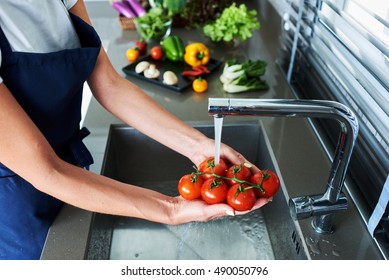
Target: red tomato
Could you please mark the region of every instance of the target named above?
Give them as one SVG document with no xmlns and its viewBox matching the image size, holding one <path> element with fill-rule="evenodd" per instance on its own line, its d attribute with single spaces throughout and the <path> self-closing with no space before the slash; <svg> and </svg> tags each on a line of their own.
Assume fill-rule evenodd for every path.
<svg viewBox="0 0 389 280">
<path fill-rule="evenodd" d="M 196 199 L 201 197 L 201 187 L 204 181 L 201 177 L 194 174 L 187 174 L 183 176 L 182 176 L 178 183 L 178 190 L 180 195 L 184 198 L 188 200 L 191 200 Z"/>
<path fill-rule="evenodd" d="M 155 60 L 161 60 L 163 56 L 163 51 L 161 46 L 155 46 L 151 48 L 150 52 L 150 56 Z"/>
<path fill-rule="evenodd" d="M 211 178 L 206 180 L 203 184 L 201 188 L 201 195 L 203 200 L 209 204 L 215 204 L 224 202 L 226 199 L 228 190 L 228 186 L 223 179 Z"/>
<path fill-rule="evenodd" d="M 203 161 L 199 166 L 199 171 L 203 173 L 207 173 L 201 175 L 203 179 L 206 179 L 213 178 L 212 174 L 214 173 L 220 176 L 224 176 L 225 175 L 228 168 L 227 165 L 223 159 L 220 159 L 218 165 L 215 165 L 214 159 L 215 158 L 211 157 Z"/>
<path fill-rule="evenodd" d="M 249 188 L 248 190 L 246 185 L 239 186 L 241 185 L 239 184 L 233 184 L 235 185 L 231 186 L 227 194 L 227 203 L 236 210 L 239 211 L 246 211 L 252 209 L 256 201 L 257 197 L 253 188 Z"/>
<path fill-rule="evenodd" d="M 263 193 L 258 189 L 256 187 L 255 191 L 258 197 L 268 198 L 273 196 L 276 194 L 280 187 L 280 182 L 278 176 L 273 172 L 269 170 L 263 170 L 254 174 L 251 178 L 250 182 L 257 185 L 261 185 L 264 191 L 264 193 Z"/>
<path fill-rule="evenodd" d="M 140 55 L 145 55 L 147 51 L 147 47 L 148 45 L 146 41 L 144 40 L 146 39 L 141 38 L 139 39 L 135 42 L 135 45 L 139 50 Z"/>
<path fill-rule="evenodd" d="M 233 179 L 237 179 L 246 181 L 250 181 L 251 175 L 252 175 L 250 169 L 244 165 L 242 164 L 238 165 L 232 165 L 227 171 L 225 177 Z M 234 180 L 226 180 L 227 184 L 231 186 L 237 183 L 239 183 Z"/>
</svg>

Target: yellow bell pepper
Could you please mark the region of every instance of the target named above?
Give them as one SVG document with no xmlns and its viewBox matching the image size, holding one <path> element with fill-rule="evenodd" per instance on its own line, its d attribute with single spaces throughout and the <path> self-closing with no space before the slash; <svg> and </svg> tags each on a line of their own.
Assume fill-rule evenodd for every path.
<svg viewBox="0 0 389 280">
<path fill-rule="evenodd" d="M 210 54 L 209 50 L 204 44 L 199 42 L 194 42 L 196 43 L 191 43 L 186 46 L 185 48 L 184 61 L 189 65 L 193 67 L 204 65 L 205 65 L 209 62 L 210 58 Z"/>
</svg>

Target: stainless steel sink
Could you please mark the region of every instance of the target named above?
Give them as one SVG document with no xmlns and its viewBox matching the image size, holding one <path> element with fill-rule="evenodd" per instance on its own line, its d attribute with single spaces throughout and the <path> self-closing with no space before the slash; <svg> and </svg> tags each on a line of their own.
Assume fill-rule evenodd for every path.
<svg viewBox="0 0 389 280">
<path fill-rule="evenodd" d="M 87 259 L 306 259 L 308 255 L 301 237 L 299 226 L 290 216 L 287 202 L 288 197 L 284 185 L 271 203 L 245 216 L 227 217 L 206 223 L 192 223 L 176 226 L 164 225 L 139 219 L 95 214 L 91 229 Z M 178 195 L 177 182 L 181 176 L 193 171 L 193 164 L 187 159 L 163 146 L 132 128 L 122 125 L 111 125 L 101 174 L 115 179 L 153 189 L 172 196 Z M 223 124 L 222 141 L 244 154 L 246 158 L 261 168 L 267 168 L 279 172 L 268 140 L 260 122 L 245 122 L 227 123 Z M 214 137 L 214 126 L 210 121 L 200 123 L 191 123 L 194 127 L 210 137 Z"/>
</svg>

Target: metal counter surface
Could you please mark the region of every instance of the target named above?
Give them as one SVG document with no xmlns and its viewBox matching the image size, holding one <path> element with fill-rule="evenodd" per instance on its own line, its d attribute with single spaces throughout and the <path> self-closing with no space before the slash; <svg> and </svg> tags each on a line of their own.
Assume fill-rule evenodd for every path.
<svg viewBox="0 0 389 280">
<path fill-rule="evenodd" d="M 184 121 L 198 121 L 211 120 L 207 113 L 208 97 L 269 98 L 293 98 L 292 92 L 276 62 L 279 50 L 280 16 L 267 1 L 250 1 L 250 6 L 256 5 L 262 27 L 249 41 L 234 49 L 228 49 L 220 45 L 209 44 L 213 57 L 222 61 L 231 58 L 262 59 L 268 62 L 265 78 L 271 87 L 268 91 L 239 94 L 227 94 L 221 90 L 219 79 L 222 67 L 208 78 L 209 88 L 206 94 L 196 94 L 189 88 L 181 94 L 151 84 L 132 77 L 128 77 L 159 103 Z M 263 122 L 287 188 L 291 197 L 304 194 L 323 193 L 330 169 L 330 162 L 317 137 L 306 119 L 263 118 Z M 337 236 L 335 240 L 323 235 L 319 237 L 313 233 L 306 235 L 306 243 L 310 250 L 312 259 L 378 259 L 382 256 L 365 229 L 365 225 L 354 205 L 350 200 L 349 212 L 354 213 L 351 219 L 343 213 L 336 214 Z M 50 230 L 41 259 L 85 259 L 89 230 L 92 218 L 91 212 L 65 205 Z M 108 2 L 90 2 L 86 3 L 94 25 L 100 36 L 111 60 L 116 69 L 125 77 L 121 69 L 128 64 L 125 55 L 126 49 L 133 46 L 138 36 L 136 31 L 121 30 L 116 13 L 110 6 Z M 111 124 L 122 122 L 103 109 L 92 96 L 84 122 L 92 134 L 84 141 L 94 155 L 95 163 L 91 168 L 91 172 L 100 173 L 109 128 Z M 187 41 L 206 40 L 198 31 L 181 28 L 175 28 L 172 33 L 180 36 Z M 333 247 L 333 254 L 326 256 L 320 253 L 320 244 L 327 244 Z M 303 230 L 310 231 L 310 219 L 299 222 Z M 224 121 L 227 122 L 236 117 L 226 117 Z M 357 229 L 349 236 L 349 228 Z M 252 116 L 238 119 L 253 119 Z M 354 242 L 352 250 L 349 242 Z M 354 240 L 360 240 L 359 245 Z"/>
</svg>

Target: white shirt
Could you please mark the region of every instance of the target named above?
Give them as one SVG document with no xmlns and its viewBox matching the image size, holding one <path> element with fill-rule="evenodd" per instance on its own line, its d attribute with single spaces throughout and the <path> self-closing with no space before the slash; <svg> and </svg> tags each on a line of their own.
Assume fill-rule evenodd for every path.
<svg viewBox="0 0 389 280">
<path fill-rule="evenodd" d="M 76 4 L 77 0 L 0 0 L 0 25 L 10 44 L 13 51 L 39 53 L 44 53 L 58 51 L 64 49 L 76 48 L 80 46 L 80 42 L 74 29 L 67 11 Z M 0 48 L 0 67 L 2 58 Z M 0 83 L 4 80 L 0 76 Z"/>
</svg>

